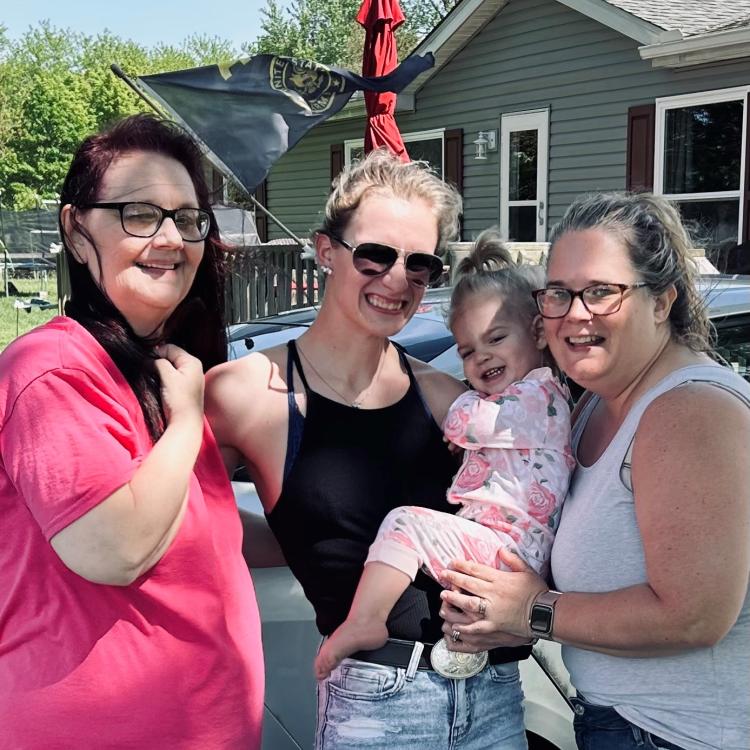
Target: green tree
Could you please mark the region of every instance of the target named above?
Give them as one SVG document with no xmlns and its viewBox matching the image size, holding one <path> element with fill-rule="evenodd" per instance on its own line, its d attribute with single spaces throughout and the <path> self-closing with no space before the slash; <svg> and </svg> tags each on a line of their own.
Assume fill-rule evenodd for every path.
<svg viewBox="0 0 750 750">
<path fill-rule="evenodd" d="M 272 53 L 315 60 L 324 64 L 341 66 L 357 71 L 361 69 L 364 32 L 355 19 L 362 0 L 293 0 L 288 6 L 280 4 L 279 0 L 267 0 L 267 6 L 261 10 L 262 17 L 261 32 L 256 41 L 244 47 L 249 54 Z M 404 58 L 435 25 L 451 10 L 458 0 L 403 0 L 401 5 L 407 20 L 396 32 L 400 59 Z"/>
<path fill-rule="evenodd" d="M 219 38 L 195 35 L 176 46 L 161 45 L 151 50 L 130 40 L 123 40 L 109 32 L 90 37 L 65 29 L 55 28 L 43 21 L 16 41 L 9 40 L 5 28 L 0 25 L 0 187 L 4 189 L 3 202 L 4 207 L 26 208 L 35 206 L 41 198 L 51 198 L 57 195 L 75 149 L 86 135 L 125 115 L 149 110 L 149 106 L 111 72 L 110 65 L 115 62 L 131 75 L 154 73 L 231 60 L 238 56 L 229 43 Z"/>
<path fill-rule="evenodd" d="M 58 188 L 74 147 L 92 126 L 92 119 L 87 107 L 85 88 L 76 69 L 79 35 L 59 32 L 43 22 L 38 28 L 31 30 L 17 43 L 5 41 L 0 62 L 0 122 L 4 123 L 0 131 L 0 184 L 7 187 L 9 197 L 3 203 L 24 207 L 41 197 L 51 197 Z"/>
</svg>

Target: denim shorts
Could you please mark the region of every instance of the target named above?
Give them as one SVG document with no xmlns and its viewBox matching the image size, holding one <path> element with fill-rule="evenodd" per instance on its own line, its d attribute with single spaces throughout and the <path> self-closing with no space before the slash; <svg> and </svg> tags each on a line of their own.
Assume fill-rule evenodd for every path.
<svg viewBox="0 0 750 750">
<path fill-rule="evenodd" d="M 463 680 L 447 679 L 430 670 L 414 670 L 410 675 L 405 668 L 387 666 L 346 658 L 327 679 L 318 683 L 318 721 L 315 744 L 316 750 L 346 750 L 350 748 L 379 750 L 527 750 L 522 703 L 523 696 L 516 662 L 488 666 L 476 676 Z"/>
<path fill-rule="evenodd" d="M 679 746 L 638 727 L 625 719 L 612 707 L 595 705 L 587 702 L 580 695 L 572 699 L 574 710 L 574 726 L 576 742 L 579 750 L 652 750 L 656 749 L 675 750 L 685 750 Z"/>
</svg>

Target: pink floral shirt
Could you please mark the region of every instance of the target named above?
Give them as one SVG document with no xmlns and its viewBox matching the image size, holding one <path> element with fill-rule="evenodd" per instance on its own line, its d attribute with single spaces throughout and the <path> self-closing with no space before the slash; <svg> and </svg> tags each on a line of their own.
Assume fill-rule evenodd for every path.
<svg viewBox="0 0 750 750">
<path fill-rule="evenodd" d="M 523 380 L 512 383 L 503 393 L 486 396 L 473 390 L 462 394 L 451 406 L 444 424 L 444 437 L 465 449 L 464 459 L 448 493 L 449 502 L 463 505 L 459 515 L 501 532 L 512 539 L 520 556 L 539 573 L 545 570 L 574 463 L 570 446 L 570 412 L 564 388 L 548 367 L 532 370 Z"/>
</svg>

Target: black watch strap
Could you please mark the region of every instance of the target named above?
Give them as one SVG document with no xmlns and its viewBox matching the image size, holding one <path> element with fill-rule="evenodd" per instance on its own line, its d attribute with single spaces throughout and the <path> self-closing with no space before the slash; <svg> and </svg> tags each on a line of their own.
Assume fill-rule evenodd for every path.
<svg viewBox="0 0 750 750">
<path fill-rule="evenodd" d="M 558 598 L 562 595 L 560 591 L 548 590 L 537 595 L 532 604 L 529 616 L 528 622 L 530 630 L 535 637 L 546 639 L 551 639 L 553 630 L 554 622 L 555 605 Z"/>
</svg>

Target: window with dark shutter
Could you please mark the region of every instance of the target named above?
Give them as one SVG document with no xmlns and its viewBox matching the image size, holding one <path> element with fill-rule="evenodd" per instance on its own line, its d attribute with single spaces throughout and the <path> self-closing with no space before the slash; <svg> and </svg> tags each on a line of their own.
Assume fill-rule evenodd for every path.
<svg viewBox="0 0 750 750">
<path fill-rule="evenodd" d="M 630 107 L 628 111 L 626 190 L 632 192 L 649 192 L 653 190 L 654 182 L 654 144 L 655 122 L 655 103 Z"/>
</svg>

